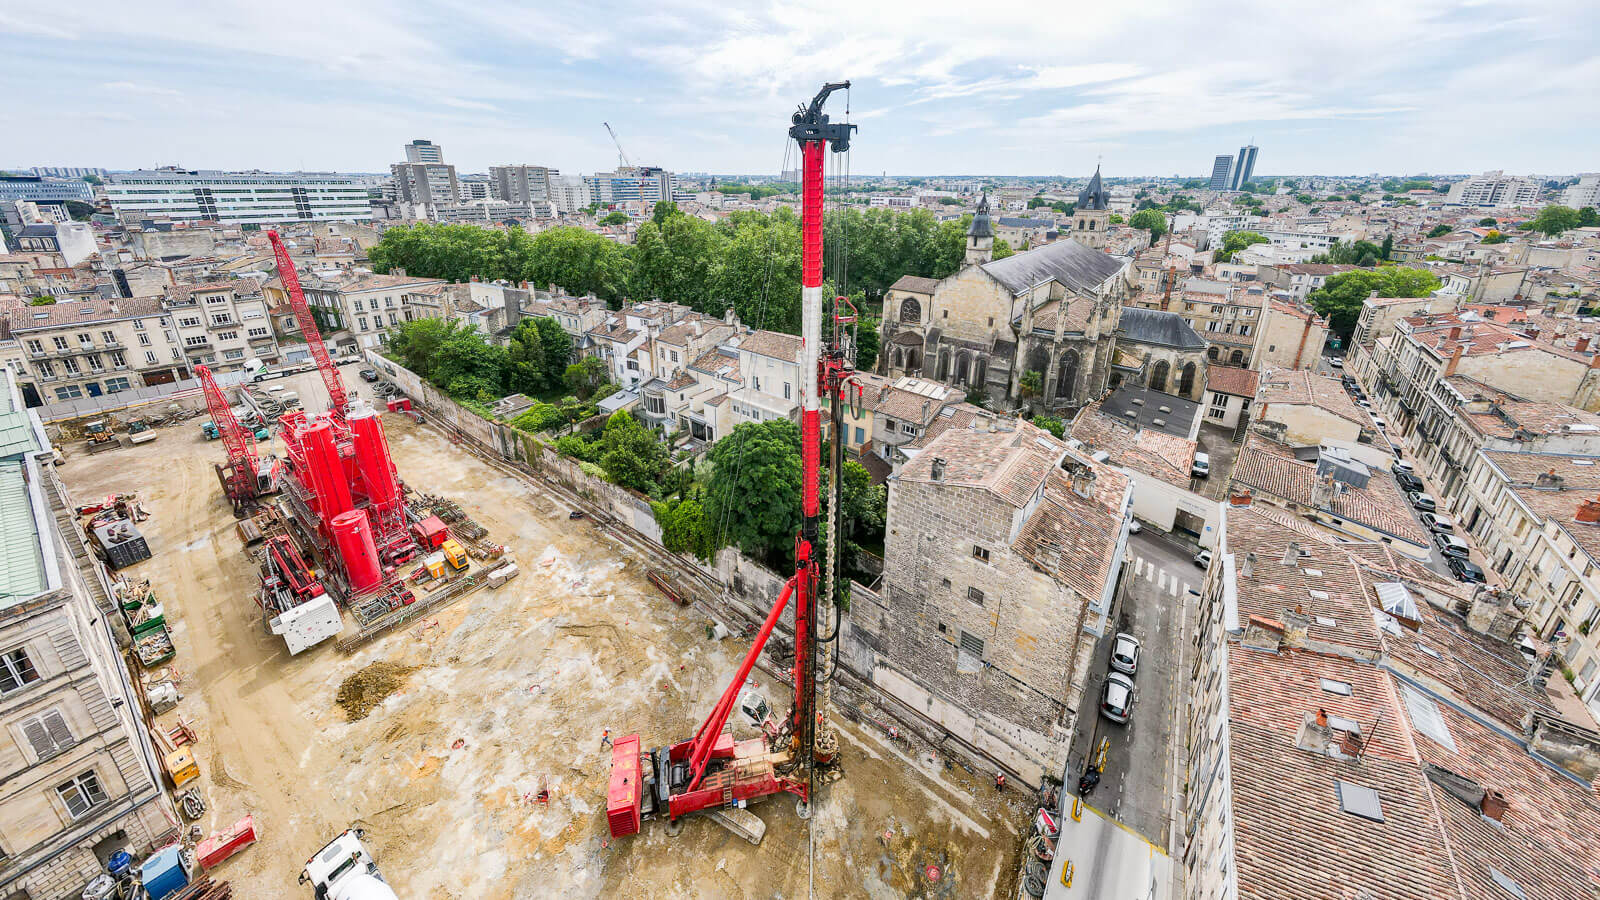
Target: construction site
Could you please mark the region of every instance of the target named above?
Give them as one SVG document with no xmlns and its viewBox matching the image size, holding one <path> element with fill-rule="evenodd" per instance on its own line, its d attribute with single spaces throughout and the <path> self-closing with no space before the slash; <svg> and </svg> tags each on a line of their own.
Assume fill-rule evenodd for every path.
<svg viewBox="0 0 1600 900">
<path fill-rule="evenodd" d="M 834 682 L 829 646 L 841 627 L 831 597 L 836 560 L 822 535 L 819 470 L 839 464 L 838 444 L 821 460 L 821 396 L 838 416 L 850 401 L 852 310 L 830 302 L 824 339 L 820 214 L 825 154 L 847 150 L 851 126 L 830 122 L 821 111 L 833 84 L 793 116 L 806 173 L 804 338 L 816 381 L 802 386 L 803 526 L 795 541 L 795 571 L 762 621 L 736 620 L 705 598 L 708 575 L 575 508 L 575 498 L 436 427 L 384 382 L 363 398 L 328 357 L 277 234 L 270 236 L 317 369 L 227 391 L 199 367 L 211 422 L 99 456 L 89 443 L 70 447 L 59 473 L 78 497 L 138 493 L 141 553 L 121 575 L 162 611 L 163 654 L 141 659 L 144 697 L 164 697 L 153 732 L 183 763 L 184 811 L 216 849 L 201 861 L 242 896 L 291 896 L 290 881 L 353 846 L 399 897 L 635 896 L 640 897 L 988 897 L 1014 894 L 1033 797 L 905 735 L 871 699 Z M 766 646 L 781 621 L 789 638 Z"/>
</svg>

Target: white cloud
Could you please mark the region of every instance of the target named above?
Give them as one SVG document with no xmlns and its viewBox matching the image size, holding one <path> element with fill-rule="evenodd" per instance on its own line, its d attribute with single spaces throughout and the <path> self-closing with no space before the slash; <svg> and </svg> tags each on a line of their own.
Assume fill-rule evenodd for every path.
<svg viewBox="0 0 1600 900">
<path fill-rule="evenodd" d="M 117 92 L 139 94 L 163 96 L 180 96 L 181 92 L 173 89 L 152 85 L 137 83 L 129 81 L 118 81 L 116 82 L 108 82 L 103 85 L 105 89 Z"/>
</svg>

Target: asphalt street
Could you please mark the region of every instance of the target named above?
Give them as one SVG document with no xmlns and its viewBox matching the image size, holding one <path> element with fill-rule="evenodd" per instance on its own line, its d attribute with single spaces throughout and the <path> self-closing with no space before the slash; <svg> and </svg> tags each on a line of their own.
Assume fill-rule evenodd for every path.
<svg viewBox="0 0 1600 900">
<path fill-rule="evenodd" d="M 1205 576 L 1185 549 L 1148 530 L 1129 539 L 1128 562 L 1113 619 L 1116 626 L 1098 644 L 1080 718 L 1068 790 L 1074 790 L 1085 760 L 1093 757 L 1104 738 L 1109 740 L 1106 768 L 1101 781 L 1087 802 L 1157 846 L 1179 854 L 1169 848 L 1169 826 L 1179 800 L 1173 772 L 1174 755 L 1182 748 L 1182 709 L 1186 702 L 1181 680 L 1186 674 L 1187 627 L 1194 615 L 1192 590 L 1198 590 Z M 1142 643 L 1130 723 L 1121 726 L 1100 715 L 1099 707 L 1112 641 L 1117 630 L 1131 632 Z"/>
</svg>

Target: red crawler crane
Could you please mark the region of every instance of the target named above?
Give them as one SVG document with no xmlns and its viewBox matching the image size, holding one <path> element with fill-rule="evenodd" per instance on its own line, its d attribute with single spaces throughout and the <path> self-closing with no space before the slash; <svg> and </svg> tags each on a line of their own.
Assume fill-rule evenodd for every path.
<svg viewBox="0 0 1600 900">
<path fill-rule="evenodd" d="M 321 375 L 329 396 L 331 413 L 338 421 L 344 419 L 348 403 L 348 394 L 341 377 L 325 347 L 317 325 L 299 283 L 295 266 L 276 230 L 269 230 L 267 234 L 276 260 L 278 272 L 290 301 L 298 325 Z"/>
<path fill-rule="evenodd" d="M 802 160 L 802 302 L 801 417 L 803 526 L 796 540 L 796 569 L 773 606 L 735 676 L 693 738 L 642 753 L 638 734 L 617 739 L 614 746 L 607 809 L 611 834 L 616 838 L 638 832 L 642 818 L 665 815 L 674 827 L 684 815 L 734 806 L 784 791 L 798 796 L 798 814 L 808 817 L 816 768 L 834 763 L 838 743 L 817 705 L 817 626 L 822 579 L 815 551 L 819 534 L 820 397 L 824 392 L 833 400 L 832 463 L 838 464 L 843 394 L 851 375 L 849 354 L 839 343 L 840 326 L 854 323 L 854 317 L 835 313 L 832 341 L 823 347 L 822 234 L 825 152 L 846 152 L 854 125 L 832 122 L 821 110 L 831 92 L 850 87 L 844 82 L 828 84 L 793 116 L 789 135 L 800 144 Z M 792 595 L 795 600 L 794 703 L 781 725 L 764 722 L 765 736 L 736 742 L 726 727 L 739 693 Z M 834 476 L 830 483 L 836 493 L 841 479 Z M 828 559 L 830 583 L 834 560 Z"/>
<path fill-rule="evenodd" d="M 260 494 L 259 462 L 254 446 L 254 437 L 239 424 L 225 396 L 207 366 L 196 366 L 195 373 L 200 381 L 212 420 L 222 439 L 228 458 L 227 464 L 215 464 L 227 498 L 232 505 L 236 518 L 242 518 Z"/>
</svg>

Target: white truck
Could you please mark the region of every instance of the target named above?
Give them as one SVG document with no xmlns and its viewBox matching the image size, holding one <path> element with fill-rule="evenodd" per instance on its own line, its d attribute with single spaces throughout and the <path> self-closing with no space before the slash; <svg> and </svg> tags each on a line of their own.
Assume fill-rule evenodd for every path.
<svg viewBox="0 0 1600 900">
<path fill-rule="evenodd" d="M 309 859 L 299 878 L 301 884 L 312 884 L 316 900 L 398 900 L 397 896 L 382 878 L 377 866 L 361 841 L 365 833 L 359 828 L 345 830 Z"/>
</svg>

